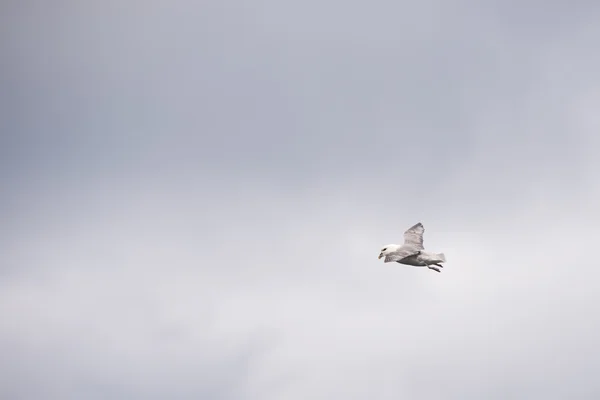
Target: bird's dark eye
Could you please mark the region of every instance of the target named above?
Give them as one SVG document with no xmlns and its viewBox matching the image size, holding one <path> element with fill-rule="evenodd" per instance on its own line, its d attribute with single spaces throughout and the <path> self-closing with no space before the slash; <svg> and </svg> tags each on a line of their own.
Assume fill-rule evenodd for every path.
<svg viewBox="0 0 600 400">
<path fill-rule="evenodd" d="M 386 248 L 385 248 L 381 251 L 386 251 Z"/>
</svg>

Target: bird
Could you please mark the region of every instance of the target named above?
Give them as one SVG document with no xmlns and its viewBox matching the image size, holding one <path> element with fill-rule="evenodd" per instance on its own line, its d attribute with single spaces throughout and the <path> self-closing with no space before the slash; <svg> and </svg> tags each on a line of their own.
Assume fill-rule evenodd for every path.
<svg viewBox="0 0 600 400">
<path fill-rule="evenodd" d="M 420 221 L 404 232 L 404 242 L 402 245 L 390 244 L 383 247 L 379 255 L 378 260 L 385 256 L 384 263 L 392 262 L 419 267 L 426 267 L 437 272 L 441 272 L 440 268 L 444 266 L 440 264 L 447 261 L 444 253 L 433 253 L 424 251 L 423 240 L 424 227 Z"/>
</svg>

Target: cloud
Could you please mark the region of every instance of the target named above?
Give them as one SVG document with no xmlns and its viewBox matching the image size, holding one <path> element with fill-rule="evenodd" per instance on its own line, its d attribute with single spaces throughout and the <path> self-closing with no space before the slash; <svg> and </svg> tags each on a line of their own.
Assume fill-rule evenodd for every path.
<svg viewBox="0 0 600 400">
<path fill-rule="evenodd" d="M 0 176 L 7 190 L 0 203 L 5 229 L 0 235 L 0 352 L 0 394 L 7 398 L 205 398 L 226 399 L 333 398 L 416 398 L 594 397 L 600 390 L 592 374 L 598 367 L 594 244 L 599 189 L 597 181 L 597 85 L 593 84 L 599 58 L 588 49 L 595 48 L 597 7 L 574 10 L 523 4 L 519 12 L 500 4 L 449 7 L 433 2 L 413 6 L 380 2 L 368 6 L 338 2 L 285 4 L 263 1 L 250 8 L 234 2 L 169 5 L 131 2 L 79 5 L 64 2 L 57 9 L 8 7 L 13 22 L 1 25 L 12 34 L 2 41 L 7 61 L 2 104 L 11 104 L 4 123 L 11 133 L 3 137 Z M 425 247 L 445 252 L 449 261 L 442 275 L 404 266 L 383 265 L 376 258 L 381 245 L 400 240 L 404 229 L 418 221 L 425 223 Z"/>
</svg>

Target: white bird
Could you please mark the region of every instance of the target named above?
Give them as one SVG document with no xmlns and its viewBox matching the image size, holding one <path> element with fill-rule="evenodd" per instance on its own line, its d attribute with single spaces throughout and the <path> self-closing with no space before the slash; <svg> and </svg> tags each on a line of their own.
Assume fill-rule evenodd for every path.
<svg viewBox="0 0 600 400">
<path fill-rule="evenodd" d="M 446 262 L 445 254 L 441 253 L 430 253 L 424 251 L 423 242 L 423 237 L 424 229 L 423 225 L 419 222 L 407 230 L 404 234 L 404 245 L 389 244 L 382 249 L 378 258 L 380 259 L 385 256 L 384 262 L 397 262 L 402 264 L 420 267 L 426 267 L 437 272 L 441 272 L 438 267 L 443 268 L 443 266 L 439 263 Z"/>
</svg>

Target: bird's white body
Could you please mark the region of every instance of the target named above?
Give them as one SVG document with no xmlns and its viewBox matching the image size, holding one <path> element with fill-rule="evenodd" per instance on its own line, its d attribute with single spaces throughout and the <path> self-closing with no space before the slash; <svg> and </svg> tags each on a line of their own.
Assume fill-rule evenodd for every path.
<svg viewBox="0 0 600 400">
<path fill-rule="evenodd" d="M 444 268 L 440 263 L 447 261 L 443 253 L 434 253 L 424 251 L 423 240 L 424 227 L 420 222 L 405 231 L 404 236 L 405 240 L 403 245 L 391 244 L 384 247 L 380 253 L 379 258 L 385 257 L 384 262 L 395 262 L 407 265 L 422 267 L 427 267 L 438 272 L 442 271 L 437 267 Z"/>
</svg>

